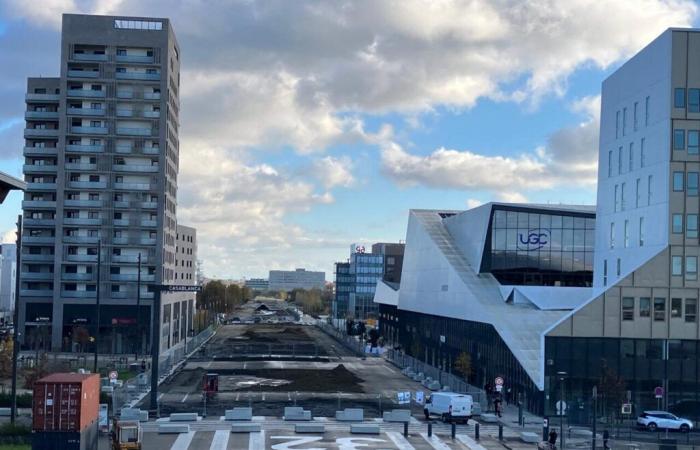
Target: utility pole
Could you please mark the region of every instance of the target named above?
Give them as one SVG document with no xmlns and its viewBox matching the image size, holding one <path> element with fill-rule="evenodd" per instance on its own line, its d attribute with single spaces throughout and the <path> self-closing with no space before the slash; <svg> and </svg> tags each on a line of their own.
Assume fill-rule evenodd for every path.
<svg viewBox="0 0 700 450">
<path fill-rule="evenodd" d="M 17 398 L 16 394 L 17 384 L 17 377 L 19 346 L 19 310 L 20 306 L 19 302 L 20 286 L 21 262 L 22 228 L 22 216 L 19 215 L 17 221 L 16 256 L 15 302 L 13 316 L 13 353 L 12 358 L 13 362 L 12 369 L 11 394 L 11 423 L 14 424 L 17 414 Z"/>
<path fill-rule="evenodd" d="M 151 337 L 151 380 L 150 403 L 150 411 L 157 412 L 158 397 L 159 359 L 160 335 L 160 320 L 161 286 L 157 286 L 154 292 L 153 311 L 153 315 Z"/>
<path fill-rule="evenodd" d="M 97 279 L 96 290 L 96 323 L 94 341 L 94 365 L 93 372 L 98 374 L 98 344 L 99 338 L 100 316 L 100 294 L 101 272 L 101 235 L 98 239 L 97 258 L 97 262 L 96 275 Z"/>
<path fill-rule="evenodd" d="M 140 297 L 141 275 L 141 251 L 138 254 L 137 282 L 136 303 L 136 314 L 137 342 L 135 348 L 135 362 L 138 362 L 139 345 L 141 344 L 142 332 L 141 334 L 140 311 Z"/>
</svg>

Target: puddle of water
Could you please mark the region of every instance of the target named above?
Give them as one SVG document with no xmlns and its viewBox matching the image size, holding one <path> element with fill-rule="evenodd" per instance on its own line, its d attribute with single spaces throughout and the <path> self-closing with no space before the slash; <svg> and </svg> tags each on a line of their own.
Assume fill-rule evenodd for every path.
<svg viewBox="0 0 700 450">
<path fill-rule="evenodd" d="M 229 383 L 233 390 L 244 389 L 249 389 L 257 386 L 264 387 L 276 387 L 286 385 L 291 383 L 291 380 L 265 378 L 242 375 L 226 376 L 225 378 L 228 385 Z"/>
</svg>

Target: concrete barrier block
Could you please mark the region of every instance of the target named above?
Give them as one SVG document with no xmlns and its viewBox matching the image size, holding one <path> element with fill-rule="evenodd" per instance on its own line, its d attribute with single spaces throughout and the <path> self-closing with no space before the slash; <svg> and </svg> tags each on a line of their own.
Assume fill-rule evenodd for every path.
<svg viewBox="0 0 700 450">
<path fill-rule="evenodd" d="M 536 433 L 532 432 L 521 432 L 520 434 L 520 438 L 523 442 L 528 443 L 534 443 L 536 444 L 540 442 L 541 438 L 541 436 Z"/>
<path fill-rule="evenodd" d="M 231 433 L 242 433 L 261 432 L 262 427 L 260 423 L 248 422 L 243 422 L 239 423 L 232 423 Z"/>
<path fill-rule="evenodd" d="M 231 421 L 252 421 L 252 407 L 236 407 L 236 408 L 225 410 L 224 420 Z"/>
<path fill-rule="evenodd" d="M 194 421 L 196 422 L 199 418 L 197 413 L 173 413 L 169 415 L 170 422 L 183 422 Z"/>
<path fill-rule="evenodd" d="M 325 425 L 320 423 L 296 423 L 295 426 L 295 433 L 325 433 Z"/>
<path fill-rule="evenodd" d="M 594 435 L 593 434 L 591 430 L 580 428 L 576 428 L 573 427 L 569 428 L 569 434 L 572 436 L 590 438 Z"/>
<path fill-rule="evenodd" d="M 481 421 L 485 423 L 498 423 L 499 421 L 498 417 L 494 414 L 486 413 L 488 414 L 481 414 L 480 417 Z"/>
<path fill-rule="evenodd" d="M 11 408 L 7 407 L 2 407 L 4 408 L 0 408 L 0 417 L 9 417 L 11 414 Z"/>
<path fill-rule="evenodd" d="M 174 424 L 162 423 L 158 425 L 158 433 L 163 434 L 172 434 L 187 433 L 191 430 L 188 424 Z"/>
<path fill-rule="evenodd" d="M 351 434 L 380 434 L 380 429 L 379 425 L 373 424 L 357 423 L 359 424 L 351 424 L 350 429 Z"/>
<path fill-rule="evenodd" d="M 300 407 L 285 407 L 283 419 L 286 421 L 311 421 L 311 412 Z"/>
<path fill-rule="evenodd" d="M 383 414 L 383 418 L 384 422 L 396 422 L 401 423 L 410 422 L 411 416 L 411 411 L 407 409 L 395 409 L 390 411 L 385 411 Z"/>
<path fill-rule="evenodd" d="M 336 411 L 336 420 L 341 421 L 363 422 L 364 416 L 364 412 L 362 408 L 346 408 L 342 411 Z"/>
</svg>

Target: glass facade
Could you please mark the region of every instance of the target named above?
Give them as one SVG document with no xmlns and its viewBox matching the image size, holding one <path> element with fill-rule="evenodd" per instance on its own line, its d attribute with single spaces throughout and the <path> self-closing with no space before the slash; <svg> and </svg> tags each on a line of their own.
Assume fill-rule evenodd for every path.
<svg viewBox="0 0 700 450">
<path fill-rule="evenodd" d="M 354 287 L 354 278 L 350 273 L 350 263 L 336 263 L 336 285 L 335 300 L 333 306 L 333 316 L 336 318 L 345 318 L 345 311 L 347 310 L 349 299 L 349 295 L 352 291 Z"/>
<path fill-rule="evenodd" d="M 378 312 L 377 305 L 373 300 L 377 281 L 382 279 L 384 267 L 384 262 L 383 255 L 379 254 L 365 253 L 352 253 L 350 260 L 350 273 L 354 275 L 354 295 L 351 294 L 350 306 L 354 306 L 354 317 L 359 319 L 376 318 Z"/>
<path fill-rule="evenodd" d="M 503 207 L 495 207 L 491 219 L 481 272 L 491 272 L 501 284 L 512 285 L 577 286 L 591 286 L 593 277 L 593 260 L 595 225 L 595 215 L 591 213 L 551 214 L 545 211 L 535 212 L 531 209 L 523 209 Z"/>
</svg>

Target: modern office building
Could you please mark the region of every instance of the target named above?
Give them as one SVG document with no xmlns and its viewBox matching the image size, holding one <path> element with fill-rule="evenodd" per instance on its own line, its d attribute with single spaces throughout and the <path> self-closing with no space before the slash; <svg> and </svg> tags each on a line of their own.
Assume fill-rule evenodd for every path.
<svg viewBox="0 0 700 450">
<path fill-rule="evenodd" d="M 16 288 L 16 244 L 0 244 L 0 311 L 8 311 L 14 311 Z"/>
<path fill-rule="evenodd" d="M 291 291 L 295 289 L 319 289 L 323 290 L 325 287 L 325 272 L 308 271 L 303 268 L 298 268 L 294 271 L 274 270 L 269 271 L 269 289 L 273 291 Z"/>
<path fill-rule="evenodd" d="M 405 243 L 376 243 L 372 245 L 371 250 L 372 254 L 378 254 L 383 255 L 383 263 L 382 280 L 391 283 L 399 283 L 401 278 L 401 274 L 405 249 Z"/>
<path fill-rule="evenodd" d="M 249 288 L 249 289 L 253 291 L 263 292 L 269 290 L 269 283 L 268 279 L 260 278 L 253 278 L 245 280 L 245 286 Z"/>
<path fill-rule="evenodd" d="M 197 285 L 197 242 L 196 229 L 177 223 L 175 258 L 175 284 L 182 285 Z M 171 323 L 173 328 L 172 333 L 164 333 L 166 338 L 170 336 L 171 340 L 167 347 L 178 344 L 185 336 L 189 336 L 194 332 L 192 319 L 196 306 L 196 293 L 182 293 L 181 300 L 166 304 L 163 309 L 164 325 Z M 171 316 L 172 320 L 166 320 Z"/>
<path fill-rule="evenodd" d="M 648 409 L 669 409 L 696 418 L 700 392 L 698 299 L 700 294 L 697 264 L 700 253 L 698 233 L 700 158 L 700 30 L 668 29 L 603 82 L 599 151 L 597 204 L 594 236 L 592 211 L 568 207 L 490 204 L 462 213 L 446 211 L 410 211 L 401 284 L 397 292 L 378 288 L 375 300 L 381 303 L 382 329 L 410 354 L 438 367 L 451 368 L 459 352 L 470 353 L 475 370 L 470 381 L 480 387 L 499 375 L 518 393 L 527 394 L 526 405 L 536 413 L 555 414 L 555 404 L 564 391 L 571 420 L 590 421 L 593 387 L 598 391 L 599 412 L 620 411 L 623 403 L 631 403 L 633 414 Z"/>
<path fill-rule="evenodd" d="M 354 277 L 350 272 L 350 262 L 337 262 L 335 265 L 335 295 L 332 303 L 331 314 L 333 319 L 345 319 L 348 314 L 348 308 L 350 293 L 354 291 Z"/>
<path fill-rule="evenodd" d="M 163 294 L 161 311 L 152 311 L 155 284 L 178 284 L 176 203 L 179 148 L 180 51 L 171 23 L 166 19 L 64 14 L 62 20 L 60 78 L 28 78 L 26 100 L 25 157 L 24 174 L 27 185 L 24 202 L 23 248 L 21 253 L 19 317 L 22 347 L 69 351 L 77 349 L 91 350 L 91 337 L 98 333 L 98 351 L 108 353 L 146 351 L 150 345 L 150 322 L 157 319 L 163 323 L 162 349 L 174 344 L 171 311 L 192 299 L 185 293 Z M 186 320 L 191 321 L 189 304 Z M 101 307 L 96 308 L 98 295 Z"/>
</svg>

